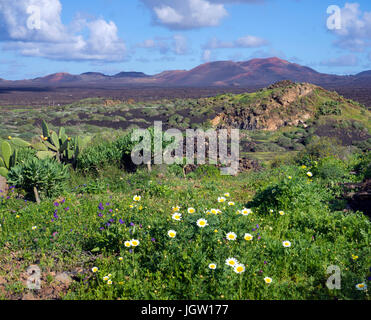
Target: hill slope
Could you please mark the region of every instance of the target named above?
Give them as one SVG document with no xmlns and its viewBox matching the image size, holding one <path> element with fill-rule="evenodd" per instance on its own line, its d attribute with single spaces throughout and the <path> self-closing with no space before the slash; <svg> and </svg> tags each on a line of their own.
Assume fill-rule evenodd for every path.
<svg viewBox="0 0 371 320">
<path fill-rule="evenodd" d="M 335 86 L 371 87 L 371 71 L 365 71 L 356 75 L 348 76 L 342 76 L 320 73 L 311 68 L 274 57 L 263 59 L 254 59 L 247 61 L 238 62 L 228 61 L 218 61 L 206 63 L 198 66 L 190 70 L 183 70 L 165 71 L 155 75 L 150 76 L 140 72 L 121 72 L 115 75 L 111 76 L 95 72 L 89 72 L 78 75 L 73 75 L 66 73 L 58 73 L 29 80 L 10 81 L 5 84 L 12 87 L 33 86 L 49 86 L 56 87 L 61 86 L 65 87 L 68 86 L 72 87 L 83 86 L 88 87 L 93 85 L 100 88 L 140 86 L 185 87 L 249 87 L 254 88 L 267 86 L 275 82 L 283 80 L 289 80 L 299 82 L 307 82 L 328 87 Z"/>
</svg>

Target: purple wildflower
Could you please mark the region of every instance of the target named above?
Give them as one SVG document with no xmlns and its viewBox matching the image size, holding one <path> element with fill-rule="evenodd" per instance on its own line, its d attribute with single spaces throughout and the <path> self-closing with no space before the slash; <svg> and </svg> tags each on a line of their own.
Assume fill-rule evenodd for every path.
<svg viewBox="0 0 371 320">
<path fill-rule="evenodd" d="M 151 241 L 154 242 L 157 240 L 154 238 L 152 238 Z"/>
<path fill-rule="evenodd" d="M 120 224 L 124 224 L 124 221 L 121 219 L 119 219 L 119 222 Z"/>
<path fill-rule="evenodd" d="M 59 206 L 59 203 L 58 202 L 54 202 L 54 206 L 57 207 Z"/>
<path fill-rule="evenodd" d="M 98 207 L 99 210 L 104 210 L 103 204 L 101 202 Z"/>
</svg>

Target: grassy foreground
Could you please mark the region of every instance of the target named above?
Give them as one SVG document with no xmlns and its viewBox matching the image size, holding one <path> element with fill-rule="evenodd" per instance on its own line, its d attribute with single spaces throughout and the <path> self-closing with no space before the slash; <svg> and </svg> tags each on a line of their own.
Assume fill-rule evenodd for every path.
<svg viewBox="0 0 371 320">
<path fill-rule="evenodd" d="M 53 285 L 55 272 L 71 272 L 74 276 L 74 282 L 57 294 L 64 299 L 335 299 L 370 299 L 367 287 L 370 277 L 370 249 L 371 231 L 369 218 L 362 213 L 345 210 L 338 182 L 332 173 L 330 178 L 324 175 L 325 164 L 321 168 L 300 166 L 296 164 L 242 174 L 235 177 L 222 177 L 215 173 L 195 175 L 184 180 L 168 170 L 155 169 L 151 174 L 140 170 L 132 175 L 109 166 L 99 176 L 85 176 L 71 172 L 70 189 L 55 199 L 44 200 L 40 205 L 16 197 L 18 191 L 12 188 L 9 197 L 0 198 L 0 285 L 1 299 L 19 298 L 27 292 L 25 280 L 26 268 L 37 263 L 41 269 L 42 290 Z M 326 269 L 332 265 L 339 266 L 341 273 L 341 290 L 331 290 L 325 285 L 330 275 Z M 344 163 L 341 181 L 352 181 L 363 178 L 349 174 L 355 168 L 348 163 Z M 236 269 L 226 263 L 228 258 L 233 258 L 244 267 Z M 227 233 L 235 233 L 236 240 L 228 240 Z M 202 227 L 200 219 L 206 219 L 206 225 Z"/>
</svg>

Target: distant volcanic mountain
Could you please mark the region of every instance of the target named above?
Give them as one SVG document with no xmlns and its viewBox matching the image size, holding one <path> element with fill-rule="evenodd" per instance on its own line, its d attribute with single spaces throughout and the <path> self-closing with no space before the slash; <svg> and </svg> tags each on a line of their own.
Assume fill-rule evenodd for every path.
<svg viewBox="0 0 371 320">
<path fill-rule="evenodd" d="M 371 70 L 362 72 L 356 75 L 348 76 L 343 76 L 320 73 L 311 68 L 274 57 L 263 59 L 254 59 L 247 61 L 238 62 L 228 61 L 219 61 L 202 64 L 190 70 L 184 70 L 166 71 L 152 76 L 139 72 L 121 72 L 115 75 L 111 76 L 95 72 L 89 72 L 78 75 L 72 75 L 68 73 L 58 73 L 30 80 L 10 81 L 0 81 L 0 85 L 15 86 L 46 86 L 57 87 L 61 86 L 65 87 L 74 86 L 98 86 L 102 88 L 129 86 L 138 86 L 187 87 L 260 87 L 267 86 L 275 82 L 283 80 L 289 80 L 297 82 L 306 82 L 324 86 L 371 86 Z"/>
<path fill-rule="evenodd" d="M 321 84 L 342 81 L 344 77 L 340 76 L 324 74 L 318 72 L 310 68 L 296 64 L 277 58 L 270 58 L 266 59 L 255 59 L 243 62 L 220 61 L 203 64 L 189 71 L 167 73 L 164 81 L 170 81 L 173 85 L 198 86 L 264 86 L 282 80 L 288 80 L 300 82 L 308 82 L 316 84 Z"/>
</svg>

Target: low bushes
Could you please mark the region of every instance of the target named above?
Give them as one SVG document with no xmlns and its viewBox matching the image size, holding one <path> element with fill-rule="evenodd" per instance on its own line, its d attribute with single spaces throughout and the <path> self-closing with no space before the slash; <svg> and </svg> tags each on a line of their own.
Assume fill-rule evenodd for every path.
<svg viewBox="0 0 371 320">
<path fill-rule="evenodd" d="M 37 196 L 34 188 L 36 188 L 37 192 L 41 199 L 55 196 L 59 196 L 61 192 L 65 189 L 66 183 L 69 176 L 68 167 L 49 158 L 41 160 L 35 158 L 31 158 L 16 166 L 11 169 L 8 174 L 8 179 L 9 183 L 26 191 L 28 197 L 32 197 L 34 195 L 37 201 Z"/>
</svg>

